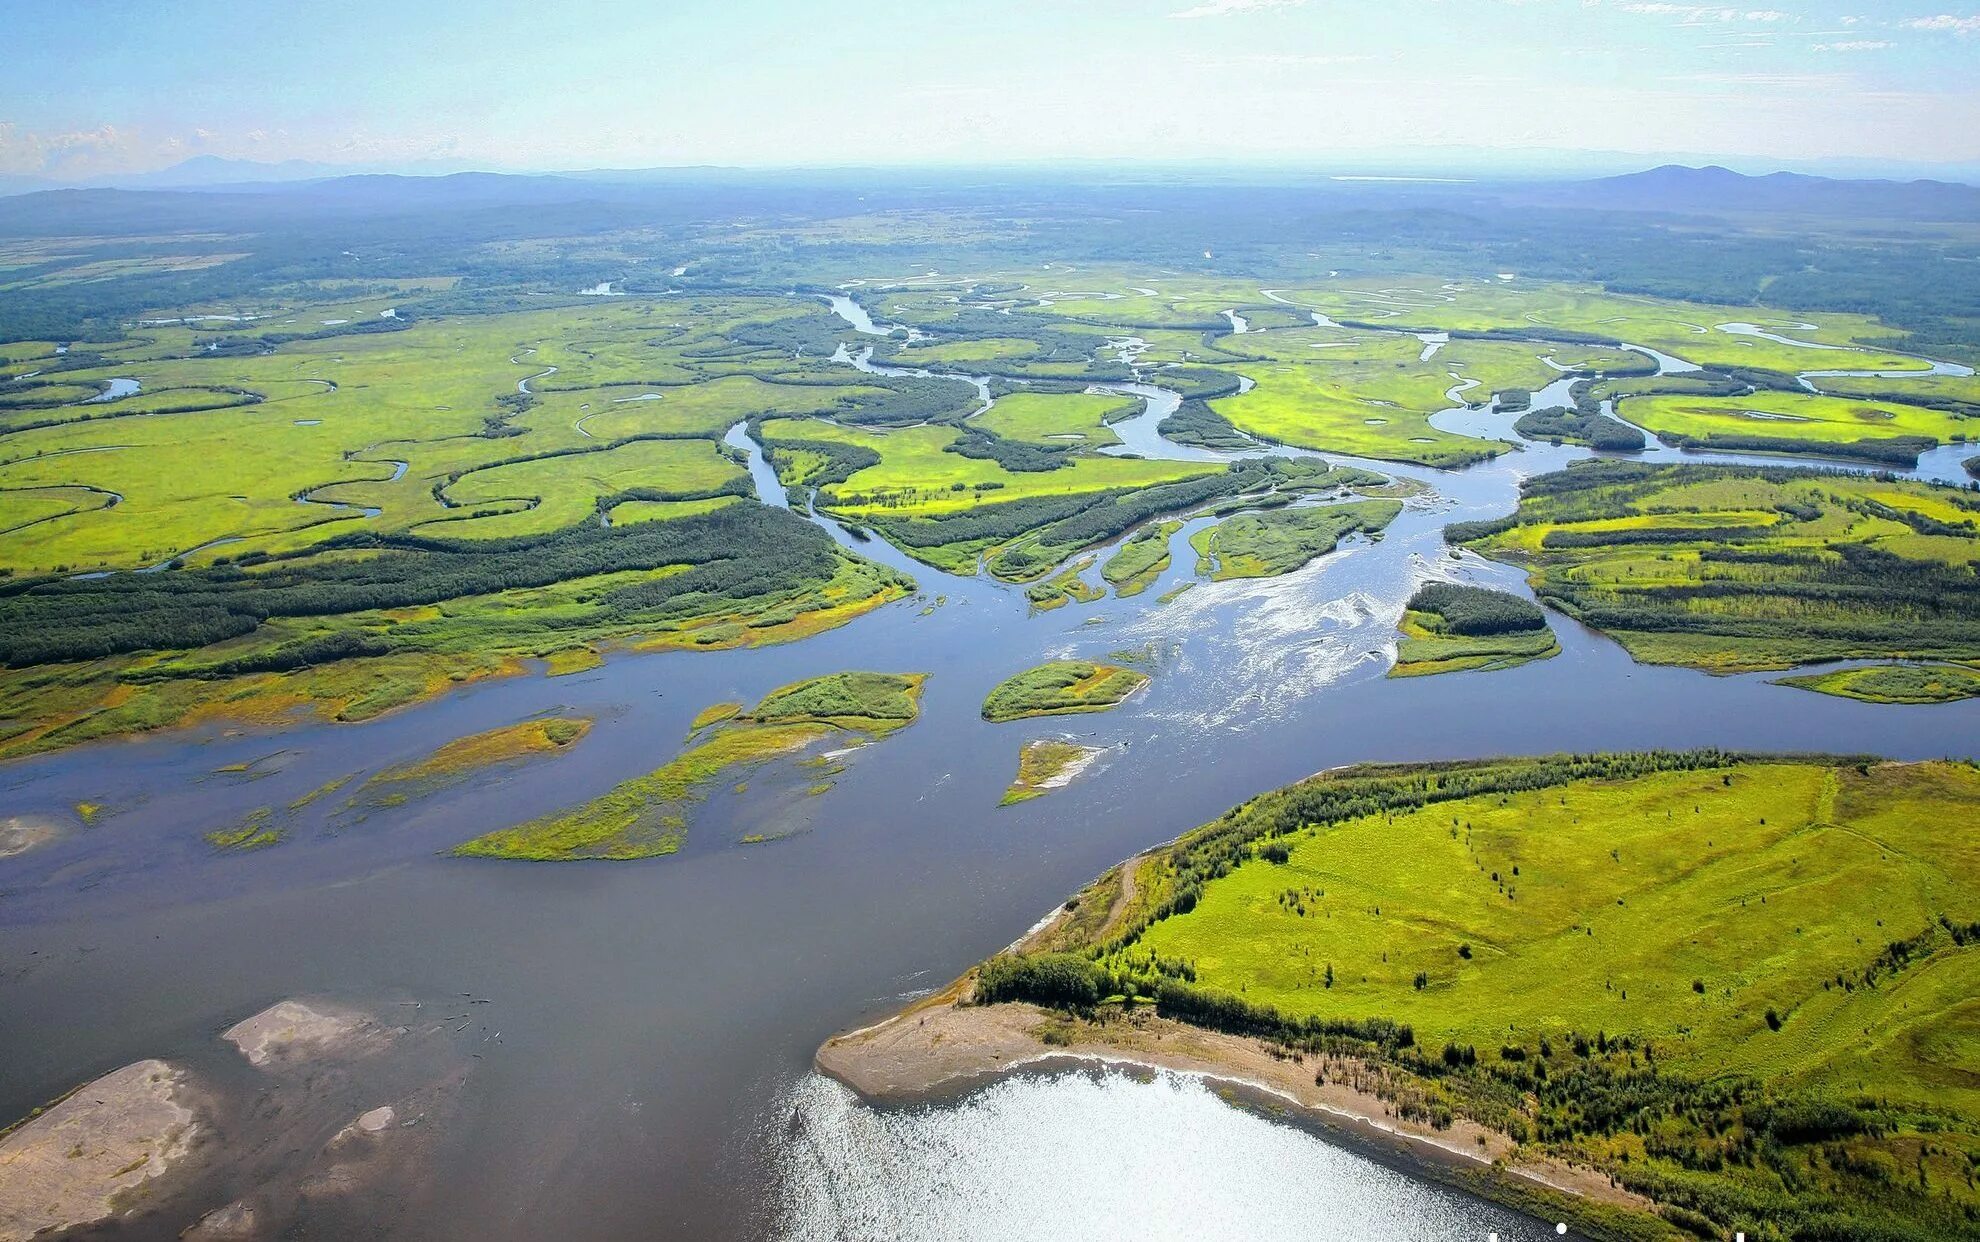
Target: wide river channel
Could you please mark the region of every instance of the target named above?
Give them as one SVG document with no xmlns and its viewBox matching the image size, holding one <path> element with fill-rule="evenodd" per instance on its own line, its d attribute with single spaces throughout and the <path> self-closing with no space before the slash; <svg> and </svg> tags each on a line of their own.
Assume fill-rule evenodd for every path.
<svg viewBox="0 0 1980 1242">
<path fill-rule="evenodd" d="M 912 572 L 923 593 L 802 643 L 755 650 L 615 656 L 590 673 L 484 682 L 362 726 L 303 725 L 276 733 L 207 731 L 101 744 L 0 767 L 0 813 L 67 824 L 56 841 L 0 862 L 0 1122 L 128 1061 L 161 1056 L 222 1085 L 244 1073 L 218 1031 L 284 997 L 321 997 L 383 1015 L 483 1002 L 448 1034 L 459 1096 L 408 1185 L 357 1204 L 369 1232 L 402 1238 L 941 1238 L 1306 1236 L 1381 1240 L 1555 1236 L 1551 1223 L 1532 1222 L 1291 1125 L 1193 1078 L 1101 1068 L 1039 1069 L 932 1104 L 874 1110 L 812 1070 L 813 1049 L 830 1034 L 874 1020 L 1000 948 L 1101 870 L 1261 792 L 1342 763 L 1652 747 L 1873 752 L 1905 759 L 1969 752 L 1980 733 L 1980 705 L 1873 706 L 1740 677 L 1636 665 L 1615 643 L 1555 616 L 1563 655 L 1505 672 L 1385 679 L 1401 605 L 1418 582 L 1441 576 L 1526 591 L 1517 572 L 1444 549 L 1443 525 L 1510 513 L 1519 480 L 1589 454 L 1541 443 L 1456 473 L 1356 462 L 1427 485 L 1379 541 L 1358 540 L 1286 578 L 1198 585 L 1164 605 L 1159 597 L 1194 576 L 1185 526 L 1164 579 L 1143 595 L 1033 613 L 1019 588 L 942 574 L 826 525 L 861 553 Z M 585 799 L 668 761 L 700 708 L 844 668 L 930 673 L 919 723 L 855 754 L 827 793 L 715 792 L 678 855 L 638 863 L 533 865 L 444 858 L 458 841 Z M 201 836 L 343 778 L 419 757 L 449 739 L 549 712 L 595 717 L 596 729 L 568 753 L 338 826 L 305 813 L 279 848 L 222 855 Z M 995 682 L 1043 659 L 1145 649 L 1158 669 L 1150 689 L 1113 713 L 991 726 L 977 712 Z M 999 810 L 1023 741 L 1060 734 L 1112 749 L 1070 788 Z M 1199 459 L 1154 431 L 1175 396 L 1144 386 L 1148 411 L 1116 427 L 1132 452 Z M 1439 427 L 1509 440 L 1512 415 L 1454 404 Z M 91 1236 L 172 1237 L 188 1218 L 159 1214 Z M 305 1233 L 342 1234 L 352 1218 L 325 1209 L 304 1208 Z M 390 1088 L 359 1073 L 347 1089 L 353 1117 Z M 1927 477 L 1955 478 L 1958 459 L 1942 450 L 1921 464 Z M 784 494 L 738 430 L 766 500 Z M 200 1202 L 214 1207 L 241 1191 L 220 1179 Z M 75 805 L 102 807 L 85 827 Z"/>
</svg>

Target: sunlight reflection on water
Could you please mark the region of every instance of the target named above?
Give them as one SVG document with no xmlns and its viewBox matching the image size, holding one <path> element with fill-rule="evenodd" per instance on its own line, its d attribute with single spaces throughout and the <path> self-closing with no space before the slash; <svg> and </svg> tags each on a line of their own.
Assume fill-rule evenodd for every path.
<svg viewBox="0 0 1980 1242">
<path fill-rule="evenodd" d="M 952 1105 L 875 1110 L 835 1082 L 814 1075 L 798 1085 L 791 1102 L 798 1117 L 782 1140 L 779 1238 L 790 1239 L 1033 1239 L 1050 1237 L 1159 1239 L 1290 1238 L 1393 1242 L 1498 1237 L 1509 1242 L 1555 1237 L 1552 1228 L 1447 1188 L 1421 1181 L 1299 1129 L 1228 1104 L 1198 1077 L 1162 1072 L 1145 1077 L 1116 1070 L 1072 1070 L 999 1080 Z"/>
</svg>

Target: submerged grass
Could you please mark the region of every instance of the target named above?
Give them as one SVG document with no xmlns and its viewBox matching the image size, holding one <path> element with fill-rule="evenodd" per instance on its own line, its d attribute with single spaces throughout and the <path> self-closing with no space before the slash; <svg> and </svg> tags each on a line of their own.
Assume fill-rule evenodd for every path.
<svg viewBox="0 0 1980 1242">
<path fill-rule="evenodd" d="M 732 778 L 732 773 L 797 753 L 824 739 L 849 733 L 866 738 L 881 738 L 915 720 L 925 675 L 851 672 L 827 675 L 777 688 L 746 713 L 735 703 L 715 704 L 698 715 L 696 732 L 714 730 L 658 770 L 622 783 L 580 806 L 485 834 L 454 848 L 455 856 L 541 861 L 625 860 L 674 854 L 685 841 L 694 809 L 717 783 Z M 815 795 L 831 787 L 826 783 L 808 791 Z"/>
</svg>

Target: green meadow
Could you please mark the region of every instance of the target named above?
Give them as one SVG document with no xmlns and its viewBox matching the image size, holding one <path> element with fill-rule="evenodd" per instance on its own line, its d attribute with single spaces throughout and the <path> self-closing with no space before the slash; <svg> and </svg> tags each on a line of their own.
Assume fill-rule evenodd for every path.
<svg viewBox="0 0 1980 1242">
<path fill-rule="evenodd" d="M 1795 451 L 1886 460 L 1914 458 L 1919 450 L 1971 435 L 1970 421 L 1955 413 L 1884 399 L 1851 398 L 1793 392 L 1763 391 L 1740 397 L 1641 396 L 1624 398 L 1618 405 L 1619 415 L 1671 443 L 1708 448 L 1766 447 L 1775 451 Z"/>
<path fill-rule="evenodd" d="M 1539 1153 L 1591 1166 L 1656 1203 L 1664 1221 L 1706 1236 L 1963 1237 L 1980 1208 L 1980 1031 L 1972 1001 L 1980 979 L 1980 863 L 1966 829 L 1980 805 L 1980 770 L 1969 763 L 1749 758 L 1698 752 L 1346 769 L 1258 798 L 1137 862 L 1132 891 L 1116 872 L 1075 901 L 1109 913 L 1100 923 L 1075 918 L 1053 954 L 986 963 L 980 988 L 1011 998 L 1140 993 L 1171 1017 L 1364 1061 L 1370 1082 L 1404 1115 L 1442 1124 L 1470 1115 Z"/>
</svg>

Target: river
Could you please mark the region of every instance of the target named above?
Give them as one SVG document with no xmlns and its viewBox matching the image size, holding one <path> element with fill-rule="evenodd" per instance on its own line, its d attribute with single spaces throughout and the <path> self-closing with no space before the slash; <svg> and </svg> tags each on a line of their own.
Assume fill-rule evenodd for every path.
<svg viewBox="0 0 1980 1242">
<path fill-rule="evenodd" d="M 1428 485 L 1379 541 L 1360 540 L 1283 579 L 1200 584 L 1165 606 L 1158 597 L 1192 577 L 1194 556 L 1178 534 L 1173 565 L 1146 594 L 1033 615 L 1020 590 L 934 571 L 825 523 L 848 547 L 914 573 L 924 593 L 802 643 L 756 650 L 618 655 L 593 672 L 476 684 L 362 726 L 306 724 L 280 732 L 208 730 L 89 746 L 0 768 L 8 814 L 45 816 L 66 826 L 57 841 L 0 863 L 0 1114 L 12 1119 L 94 1075 L 141 1057 L 165 1056 L 216 1082 L 237 1071 L 214 1032 L 284 996 L 325 996 L 374 1009 L 471 993 L 488 1001 L 481 1030 L 463 1035 L 460 1121 L 440 1135 L 422 1192 L 368 1205 L 375 1228 L 402 1237 L 1009 1237 L 1063 1230 L 1155 1237 L 1275 1233 L 1323 1219 L 1365 1238 L 1539 1238 L 1551 1230 L 1223 1100 L 1186 1077 L 1071 1069 L 1011 1078 L 947 1104 L 875 1112 L 811 1071 L 815 1046 L 955 977 L 1115 861 L 1204 822 L 1245 798 L 1339 763 L 1693 745 L 1934 757 L 1980 732 L 1980 705 L 1880 707 L 1774 685 L 1765 674 L 1728 677 L 1636 665 L 1616 644 L 1559 616 L 1560 657 L 1493 674 L 1385 679 L 1401 603 L 1425 577 L 1452 577 L 1526 591 L 1517 572 L 1443 547 L 1444 524 L 1510 512 L 1520 479 L 1589 454 L 1542 443 L 1457 473 L 1367 463 Z M 830 792 L 776 807 L 781 841 L 741 846 L 764 804 L 719 791 L 678 856 L 630 864 L 526 865 L 441 858 L 459 840 L 587 798 L 669 759 L 699 708 L 848 667 L 930 672 L 920 723 L 854 755 Z M 200 839 L 263 806 L 283 807 L 334 779 L 418 757 L 443 740 L 552 711 L 595 716 L 598 726 L 568 754 L 331 829 L 332 798 L 299 813 L 279 848 L 221 855 Z M 990 726 L 977 709 L 997 680 L 1048 657 L 1099 656 L 1144 648 L 1159 668 L 1149 691 L 1108 714 Z M 1023 740 L 1061 732 L 1110 750 L 1084 778 L 1050 796 L 999 810 Z M 1171 395 L 1151 375 L 1145 412 L 1115 426 L 1134 451 L 1195 459 L 1225 456 L 1167 444 L 1153 429 Z M 1435 420 L 1451 431 L 1508 438 L 1512 414 L 1456 408 Z M 185 1219 L 154 1217 L 117 1228 L 116 1237 L 171 1237 Z M 782 500 L 754 443 L 735 430 L 766 499 Z M 361 1068 L 351 1107 L 378 1101 Z M 104 808 L 87 827 L 70 808 L 84 801 Z"/>
</svg>

